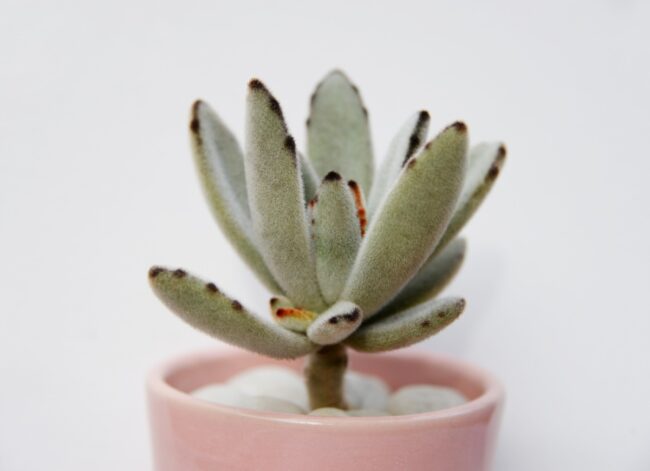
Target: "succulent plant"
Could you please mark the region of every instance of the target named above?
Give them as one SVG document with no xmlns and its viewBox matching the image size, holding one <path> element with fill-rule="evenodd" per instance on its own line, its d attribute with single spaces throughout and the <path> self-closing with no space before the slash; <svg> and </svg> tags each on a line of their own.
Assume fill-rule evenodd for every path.
<svg viewBox="0 0 650 471">
<path fill-rule="evenodd" d="M 367 352 L 379 352 L 402 348 L 432 336 L 455 320 L 466 306 L 463 298 L 435 298 L 461 267 L 466 248 L 465 240 L 456 237 L 488 193 L 503 164 L 506 150 L 500 143 L 481 143 L 468 150 L 467 127 L 461 122 L 452 123 L 426 144 L 429 116 L 425 110 L 410 116 L 391 142 L 381 169 L 375 176 L 367 111 L 356 88 L 341 71 L 333 71 L 322 80 L 313 93 L 307 127 L 307 153 L 301 154 L 287 128 L 279 102 L 257 78 L 248 83 L 245 151 L 214 111 L 202 100 L 193 105 L 190 124 L 190 135 L 199 176 L 214 216 L 233 246 L 274 296 L 270 300 L 271 322 L 262 319 L 216 287 L 180 269 L 150 268 L 149 276 L 154 292 L 170 309 L 189 324 L 221 340 L 276 359 L 309 356 L 304 371 L 312 407 L 346 407 L 341 387 L 347 363 L 346 348 Z"/>
</svg>

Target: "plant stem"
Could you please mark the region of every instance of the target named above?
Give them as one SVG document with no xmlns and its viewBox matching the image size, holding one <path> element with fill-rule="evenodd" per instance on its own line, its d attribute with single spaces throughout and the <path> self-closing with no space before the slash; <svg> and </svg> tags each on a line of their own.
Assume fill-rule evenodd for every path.
<svg viewBox="0 0 650 471">
<path fill-rule="evenodd" d="M 347 409 L 343 393 L 343 385 L 344 375 L 347 367 L 348 359 L 345 346 L 341 344 L 325 346 L 309 355 L 307 363 L 304 371 L 310 402 L 310 408 L 314 409 L 326 407 L 332 407 L 342 409 Z"/>
</svg>

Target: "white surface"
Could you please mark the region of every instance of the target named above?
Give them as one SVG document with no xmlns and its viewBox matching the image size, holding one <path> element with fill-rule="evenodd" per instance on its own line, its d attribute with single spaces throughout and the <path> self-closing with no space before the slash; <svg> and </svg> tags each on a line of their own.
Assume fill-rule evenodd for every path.
<svg viewBox="0 0 650 471">
<path fill-rule="evenodd" d="M 458 322 L 423 347 L 468 359 L 493 371 L 503 379 L 509 394 L 495 464 L 498 471 L 612 470 L 643 471 L 650 469 L 650 302 L 649 211 L 650 3 L 641 1 L 474 2 L 354 2 L 343 0 L 320 2 L 58 2 L 4 0 L 0 18 L 0 470 L 141 470 L 150 467 L 142 378 L 152 364 L 175 353 L 213 344 L 211 340 L 177 321 L 148 291 L 145 272 L 151 263 L 181 265 L 210 278 L 250 306 L 265 312 L 267 296 L 224 241 L 203 203 L 190 158 L 186 128 L 189 105 L 197 96 L 209 100 L 238 134 L 242 135 L 245 85 L 250 76 L 260 76 L 278 97 L 300 146 L 304 143 L 303 124 L 312 87 L 332 66 L 343 67 L 360 86 L 370 112 L 373 133 L 379 155 L 405 117 L 424 106 L 431 111 L 434 131 L 460 117 L 468 122 L 473 140 L 503 138 L 510 155 L 500 183 L 468 229 L 469 258 L 450 291 L 467 296 L 468 309 Z"/>
</svg>

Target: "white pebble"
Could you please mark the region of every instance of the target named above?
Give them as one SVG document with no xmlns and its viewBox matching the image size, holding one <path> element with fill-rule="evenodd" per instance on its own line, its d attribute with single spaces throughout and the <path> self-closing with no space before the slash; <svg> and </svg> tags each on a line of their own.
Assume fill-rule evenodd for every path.
<svg viewBox="0 0 650 471">
<path fill-rule="evenodd" d="M 346 412 L 337 408 L 327 407 L 316 409 L 311 411 L 308 415 L 313 416 L 335 416 L 344 417 L 349 415 Z"/>
<path fill-rule="evenodd" d="M 410 385 L 401 388 L 392 395 L 389 400 L 387 410 L 393 415 L 402 415 L 436 411 L 456 406 L 465 403 L 466 399 L 459 393 L 453 389 L 445 387 L 428 385 Z"/>
<path fill-rule="evenodd" d="M 195 390 L 191 394 L 195 397 L 210 402 L 233 407 L 248 407 L 248 401 L 249 397 L 243 394 L 235 388 L 226 384 L 210 384 Z"/>
<path fill-rule="evenodd" d="M 377 377 L 365 375 L 350 371 L 346 374 L 344 382 L 344 394 L 347 404 L 350 409 L 360 409 L 385 410 L 388 402 L 390 393 L 387 385 Z"/>
<path fill-rule="evenodd" d="M 292 402 L 273 397 L 259 396 L 250 396 L 248 400 L 249 405 L 248 408 L 262 411 L 286 413 L 301 414 L 305 414 L 305 409 L 301 408 Z"/>
<path fill-rule="evenodd" d="M 246 394 L 234 387 L 228 384 L 211 384 L 198 389 L 191 393 L 195 397 L 210 402 L 226 406 L 243 408 L 262 411 L 292 413 L 300 414 L 304 413 L 305 409 L 301 408 L 292 402 L 273 397 L 259 396 L 253 396 Z"/>
<path fill-rule="evenodd" d="M 369 417 L 386 416 L 390 415 L 388 412 L 380 410 L 364 409 L 357 409 L 355 410 L 351 410 L 347 411 L 347 415 L 355 417 Z"/>
<path fill-rule="evenodd" d="M 281 400 L 292 402 L 302 409 L 308 410 L 308 397 L 305 384 L 303 378 L 291 369 L 274 366 L 267 366 L 247 370 L 231 378 L 227 383 L 250 396 L 262 396 L 281 399 Z"/>
</svg>

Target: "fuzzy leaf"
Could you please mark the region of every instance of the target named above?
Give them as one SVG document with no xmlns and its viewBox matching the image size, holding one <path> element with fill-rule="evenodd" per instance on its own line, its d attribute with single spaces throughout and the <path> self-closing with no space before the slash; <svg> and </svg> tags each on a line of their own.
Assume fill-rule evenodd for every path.
<svg viewBox="0 0 650 471">
<path fill-rule="evenodd" d="M 288 298 L 280 296 L 271 298 L 270 302 L 271 314 L 276 323 L 286 329 L 296 332 L 305 333 L 310 324 L 315 320 L 318 315 L 317 313 L 294 306 Z"/>
<path fill-rule="evenodd" d="M 214 284 L 205 282 L 180 270 L 169 270 L 154 266 L 149 273 L 150 282 L 155 293 L 174 313 L 194 327 L 223 341 L 251 351 L 276 358 L 295 358 L 308 354 L 316 348 L 314 344 L 308 340 L 306 336 L 294 333 L 280 327 L 264 322 L 248 311 L 240 304 L 220 292 Z"/>
<path fill-rule="evenodd" d="M 324 308 L 318 285 L 305 211 L 303 187 L 299 162 L 293 138 L 288 134 L 279 103 L 258 80 L 252 80 L 249 85 L 247 104 L 245 167 L 249 203 L 253 225 L 263 258 L 277 282 L 292 301 L 309 309 L 319 310 Z"/>
<path fill-rule="evenodd" d="M 357 89 L 341 71 L 333 71 L 320 82 L 312 96 L 310 114 L 307 125 L 308 156 L 318 174 L 322 177 L 331 171 L 335 171 L 347 179 L 352 179 L 358 182 L 366 194 L 370 191 L 373 173 L 373 155 L 367 113 Z"/>
<path fill-rule="evenodd" d="M 465 257 L 466 243 L 465 239 L 457 239 L 452 242 L 439 254 L 430 256 L 420 270 L 388 305 L 382 309 L 381 314 L 398 311 L 429 300 L 438 295 L 454 277 L 460 268 Z"/>
<path fill-rule="evenodd" d="M 358 249 L 361 242 L 361 236 L 354 198 L 348 186 L 336 172 L 331 172 L 326 175 L 312 204 L 312 232 L 314 239 L 317 275 L 322 295 L 328 304 L 332 304 L 338 299 L 354 261 Z"/>
<path fill-rule="evenodd" d="M 363 315 L 359 307 L 352 303 L 345 301 L 339 301 L 322 314 L 311 324 L 307 330 L 307 335 L 312 342 L 322 345 L 332 345 L 340 342 L 350 335 L 360 326 L 363 319 Z"/>
<path fill-rule="evenodd" d="M 319 184 L 319 180 L 318 176 L 308 160 L 299 152 L 298 152 L 300 163 L 301 176 L 303 184 L 304 194 L 305 200 L 309 201 L 313 198 L 317 191 Z"/>
<path fill-rule="evenodd" d="M 353 180 L 348 180 L 348 186 L 352 193 L 355 205 L 359 229 L 362 238 L 365 234 L 367 225 L 367 215 L 363 195 L 360 189 L 358 184 Z"/>
<path fill-rule="evenodd" d="M 346 340 L 345 344 L 356 350 L 364 352 L 382 352 L 406 347 L 421 341 L 435 334 L 454 321 L 462 312 L 466 302 L 460 298 L 445 298 L 431 300 L 403 311 L 388 315 L 366 323 Z"/>
<path fill-rule="evenodd" d="M 278 294 L 282 290 L 277 284 L 256 247 L 251 234 L 252 223 L 250 218 L 247 198 L 243 157 L 240 147 L 235 138 L 212 109 L 205 102 L 197 101 L 193 106 L 190 127 L 193 153 L 200 180 L 211 210 L 221 229 L 237 251 L 268 289 Z"/>
<path fill-rule="evenodd" d="M 370 317 L 394 297 L 397 293 L 417 272 L 432 252 L 447 226 L 461 189 L 465 169 L 467 134 L 465 124 L 455 123 L 444 130 L 426 146 L 418 156 L 410 159 L 389 194 L 383 201 L 371 223 L 341 297 L 360 306 L 366 318 Z"/>
<path fill-rule="evenodd" d="M 459 233 L 466 223 L 473 215 L 486 197 L 496 180 L 505 161 L 506 155 L 506 150 L 504 145 L 500 143 L 482 143 L 475 146 L 470 150 L 468 158 L 468 169 L 462 191 L 452 218 L 444 235 L 436 249 L 438 253 Z"/>
<path fill-rule="evenodd" d="M 373 185 L 368 202 L 368 214 L 371 218 L 382 200 L 388 193 L 398 176 L 401 170 L 411 156 L 412 157 L 421 146 L 425 142 L 430 118 L 428 112 L 424 111 L 420 111 L 410 117 L 390 143 L 387 154 L 375 179 Z"/>
</svg>

